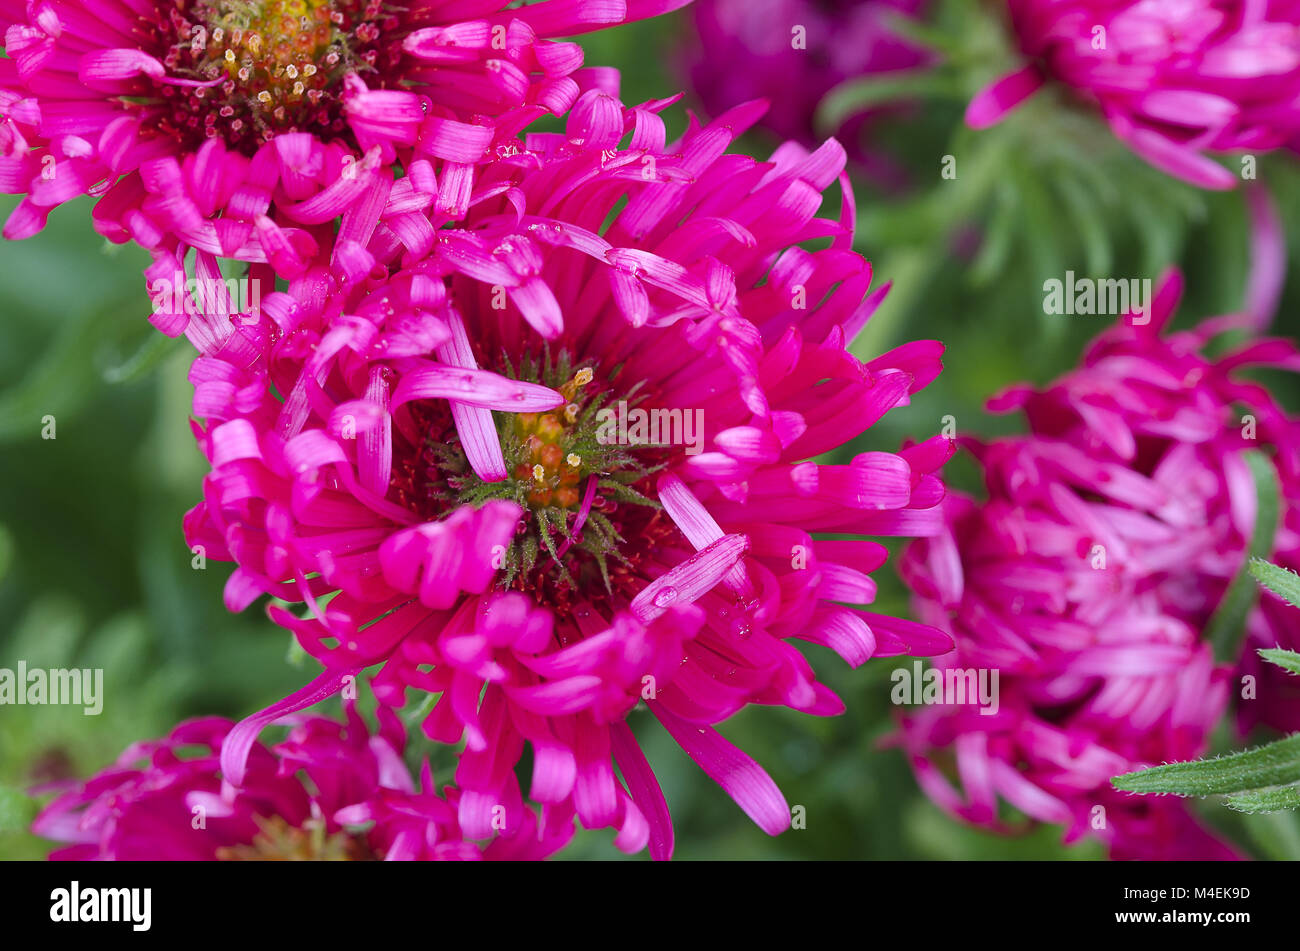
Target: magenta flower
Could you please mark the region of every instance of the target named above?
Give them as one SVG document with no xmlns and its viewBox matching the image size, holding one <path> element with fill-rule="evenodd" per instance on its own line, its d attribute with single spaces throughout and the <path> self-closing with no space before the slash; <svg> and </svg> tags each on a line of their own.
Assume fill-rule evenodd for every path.
<svg viewBox="0 0 1300 951">
<path fill-rule="evenodd" d="M 402 705 L 408 690 L 440 696 L 423 725 L 430 738 L 465 745 L 457 776 L 460 828 L 477 839 L 501 805 L 512 829 L 522 800 L 514 768 L 527 744 L 534 755 L 530 799 L 575 812 L 586 828 L 617 827 L 617 847 L 668 858 L 673 836 L 665 799 L 625 719 L 642 701 L 679 744 L 769 834 L 788 827 L 791 813 L 771 778 L 711 726 L 751 703 L 778 704 L 821 716 L 843 709 L 791 641 L 828 645 L 855 666 L 872 656 L 948 651 L 950 640 L 927 627 L 866 611 L 886 549 L 862 535 L 920 535 L 940 530 L 943 488 L 935 472 L 951 450 L 941 436 L 897 454 L 867 451 L 838 466 L 811 461 L 856 437 L 940 372 L 941 344 L 918 341 L 863 364 L 844 347 L 877 306 L 870 266 L 850 250 L 852 201 L 840 221 L 817 217 L 823 189 L 843 175 L 844 152 L 833 140 L 814 152 L 787 144 L 766 163 L 724 150 L 762 111 L 745 105 L 667 145 L 658 102 L 630 108 L 596 91 L 578 101 L 564 134 L 529 135 L 525 150 L 492 166 L 464 226 L 432 232 L 395 197 L 367 245 L 335 250 L 350 267 L 315 269 L 262 309 L 278 323 L 231 323 L 223 313 L 201 324 L 212 340 L 192 370 L 199 441 L 212 464 L 202 503 L 187 518 L 187 537 L 211 556 L 238 562 L 225 594 L 233 611 L 266 594 L 308 605 L 305 617 L 273 605 L 269 611 L 327 671 L 300 693 L 240 724 L 222 752 L 229 776 L 240 781 L 243 753 L 264 722 L 329 695 L 347 674 L 382 663 L 374 684 L 383 703 Z M 795 245 L 829 238 L 819 251 Z"/>
<path fill-rule="evenodd" d="M 582 49 L 553 37 L 583 33 L 673 9 L 684 0 L 606 0 L 595 4 L 555 0 L 516 7 L 504 0 L 390 5 L 371 0 L 306 0 L 248 5 L 223 0 L 7 2 L 0 7 L 6 59 L 0 62 L 0 188 L 25 195 L 3 230 L 6 238 L 24 238 L 42 229 L 50 210 L 82 194 L 96 195 L 95 226 L 106 238 L 184 257 L 185 247 L 274 268 L 283 277 L 301 273 L 303 261 L 331 243 L 335 219 L 391 187 L 395 165 L 416 185 L 413 199 L 448 220 L 464 215 L 481 162 L 514 150 L 517 131 L 541 115 L 565 113 L 584 85 L 607 83 L 601 72 L 580 72 Z"/>
<path fill-rule="evenodd" d="M 903 738 L 920 781 L 934 801 L 969 822 L 1005 830 L 997 802 L 1006 801 L 1034 820 L 1067 825 L 1067 842 L 1093 832 L 1116 858 L 1224 857 L 1227 849 L 1197 827 L 1180 802 L 1136 797 L 1111 790 L 1110 777 L 1140 767 L 1200 756 L 1233 684 L 1231 666 L 1217 666 L 1202 633 L 1247 554 L 1256 516 L 1257 493 L 1243 453 L 1260 447 L 1294 460 L 1296 426 L 1261 385 L 1234 376 L 1248 364 L 1300 369 L 1300 355 L 1290 341 L 1257 339 L 1218 359 L 1205 356 L 1206 343 L 1226 329 L 1250 325 L 1248 317 L 1218 318 L 1191 331 L 1161 335 L 1182 291 L 1176 272 L 1160 282 L 1145 326 L 1124 322 L 1099 336 L 1079 368 L 1043 390 L 1017 386 L 989 403 L 996 412 L 1023 410 L 1032 434 L 971 445 L 985 473 L 989 499 L 981 505 L 955 496 L 947 501 L 948 534 L 912 545 L 901 563 L 922 620 L 950 630 L 958 650 L 937 662 L 944 668 L 998 670 L 1001 696 L 995 713 L 960 704 L 930 706 L 905 720 Z M 1281 546 L 1295 546 L 1294 521 L 1278 536 Z M 953 764 L 959 791 L 944 765 Z"/>
<path fill-rule="evenodd" d="M 781 140 L 793 140 L 811 146 L 821 140 L 813 121 L 821 100 L 837 84 L 863 75 L 915 68 L 927 62 L 927 54 L 889 29 L 889 15 L 912 16 L 919 13 L 924 0 L 871 0 L 855 2 L 812 3 L 807 0 L 696 0 L 691 9 L 696 31 L 683 53 L 691 87 L 711 114 L 716 115 L 739 104 L 763 97 L 772 105 L 760 125 Z M 900 173 L 887 158 L 865 147 L 863 136 L 873 111 L 864 111 L 846 122 L 835 134 L 849 147 L 854 160 L 862 163 L 879 178 L 897 178 Z"/>
<path fill-rule="evenodd" d="M 420 860 L 541 859 L 561 848 L 573 833 L 571 817 L 550 815 L 541 826 L 530 809 L 517 834 L 481 844 L 465 840 L 456 819 L 458 791 L 449 786 L 439 795 L 426 761 L 417 786 L 401 758 L 406 738 L 397 718 L 381 708 L 382 729 L 373 735 L 350 705 L 345 723 L 320 717 L 296 717 L 285 741 L 270 749 L 257 744 L 251 749 L 241 787 L 222 782 L 218 752 L 233 723 L 216 717 L 180 723 L 166 738 L 131 744 L 114 766 L 61 792 L 33 822 L 33 833 L 68 845 L 50 854 L 53 860 Z"/>
<path fill-rule="evenodd" d="M 1149 163 L 1174 176 L 1205 188 L 1232 189 L 1238 177 L 1203 153 L 1258 152 L 1300 145 L 1300 3 L 1288 0 L 1009 0 L 1012 26 L 1028 64 L 990 85 L 969 104 L 966 122 L 977 129 L 992 125 L 1049 80 L 1058 80 L 1099 109 L 1118 138 Z"/>
</svg>

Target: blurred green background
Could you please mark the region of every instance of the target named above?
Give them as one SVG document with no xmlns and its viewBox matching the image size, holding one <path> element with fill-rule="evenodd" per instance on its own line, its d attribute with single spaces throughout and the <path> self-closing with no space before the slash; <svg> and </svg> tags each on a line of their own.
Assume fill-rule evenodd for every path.
<svg viewBox="0 0 1300 951">
<path fill-rule="evenodd" d="M 207 471 L 189 431 L 188 343 L 165 340 L 150 328 L 141 270 L 149 259 L 139 249 L 110 246 L 90 230 L 88 199 L 57 211 L 42 235 L 0 248 L 0 667 L 103 667 L 106 698 L 100 717 L 61 707 L 0 707 L 0 858 L 41 858 L 48 845 L 22 832 L 36 805 L 21 791 L 42 780 L 86 774 L 109 764 L 130 741 L 162 734 L 184 717 L 212 714 L 241 718 L 309 680 L 315 669 L 290 652 L 290 639 L 255 607 L 238 616 L 225 613 L 220 594 L 230 566 L 215 561 L 195 571 L 179 527 Z M 888 197 L 859 182 L 860 249 L 896 288 L 855 349 L 870 356 L 907 339 L 934 337 L 948 344 L 947 371 L 908 408 L 895 411 L 852 450 L 895 449 L 903 438 L 927 438 L 952 414 L 961 430 L 992 433 L 1016 427 L 982 412 L 985 398 L 1015 380 L 1044 382 L 1074 364 L 1083 342 L 1106 326 L 1109 318 L 1044 315 L 1042 281 L 1065 273 L 1155 278 L 1166 264 L 1180 263 L 1189 281 L 1179 323 L 1238 307 L 1248 262 L 1248 233 L 1242 193 L 1212 195 L 1166 180 L 1114 145 L 1105 129 L 1048 96 L 980 137 L 959 128 L 963 103 L 1006 53 L 950 9 L 938 22 L 961 50 L 946 94 L 877 124 L 875 134 L 915 178 L 912 192 Z M 677 822 L 677 858 L 844 859 L 1100 858 L 1102 850 L 1090 842 L 1066 851 L 1053 827 L 1009 840 L 971 830 L 946 817 L 919 793 L 900 752 L 882 747 L 898 711 L 889 703 L 891 661 L 871 662 L 855 673 L 828 651 L 810 647 L 815 668 L 849 706 L 841 718 L 817 719 L 774 708 L 749 708 L 724 725 L 723 732 L 766 767 L 791 803 L 806 806 L 807 828 L 769 839 L 642 713 L 633 717 Z M 627 102 L 660 97 L 683 82 L 674 69 L 689 17 L 677 15 L 585 37 L 588 63 L 621 66 Z M 1262 160 L 1260 175 L 1278 195 L 1294 248 L 1300 183 L 1292 157 Z M 567 858 L 617 858 L 609 831 L 580 832 Z M 889 568 L 879 571 L 881 612 L 907 613 L 906 596 Z M 1291 336 L 1299 288 L 1291 281 L 1275 324 Z M 970 471 L 959 462 L 949 471 L 950 482 L 974 490 Z M 950 153 L 958 160 L 957 180 L 940 179 L 941 158 Z M 772 145 L 755 132 L 745 143 L 760 156 Z M 40 438 L 46 415 L 56 419 L 56 439 Z M 684 111 L 670 113 L 670 129 L 681 129 Z M 1255 832 L 1276 838 L 1278 830 L 1264 823 Z"/>
</svg>

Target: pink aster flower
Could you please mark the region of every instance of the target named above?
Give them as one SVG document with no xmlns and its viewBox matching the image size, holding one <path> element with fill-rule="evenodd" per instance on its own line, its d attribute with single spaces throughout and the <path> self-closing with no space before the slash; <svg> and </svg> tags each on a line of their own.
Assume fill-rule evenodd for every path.
<svg viewBox="0 0 1300 951">
<path fill-rule="evenodd" d="M 319 717 L 296 717 L 285 741 L 269 749 L 257 743 L 250 751 L 241 787 L 222 782 L 218 752 L 233 723 L 216 717 L 180 723 L 165 739 L 133 743 L 113 766 L 61 792 L 32 823 L 35 835 L 68 844 L 50 854 L 52 859 L 83 860 L 426 860 L 541 859 L 561 848 L 572 834 L 571 818 L 551 815 L 542 826 L 530 810 L 519 835 L 482 844 L 466 840 L 457 822 L 458 791 L 451 786 L 438 793 L 426 761 L 417 785 L 401 758 L 406 736 L 396 717 L 381 708 L 381 729 L 372 735 L 350 704 L 345 722 Z"/>
<path fill-rule="evenodd" d="M 580 91 L 579 82 L 602 81 L 583 71 L 580 45 L 554 40 L 674 9 L 684 0 L 557 0 L 518 6 L 504 0 L 391 5 L 373 0 L 308 0 L 249 4 L 223 0 L 5 0 L 0 6 L 6 58 L 0 62 L 0 189 L 25 195 L 4 228 L 6 238 L 24 238 L 42 229 L 50 210 L 82 194 L 96 195 L 95 226 L 106 238 L 184 257 L 186 247 L 271 268 L 292 277 L 319 248 L 330 246 L 336 218 L 363 202 L 400 167 L 439 216 L 463 215 L 480 163 L 512 148 L 518 131 L 540 115 L 565 113 Z"/>
<path fill-rule="evenodd" d="M 865 75 L 915 68 L 926 62 L 927 54 L 889 29 L 889 15 L 912 16 L 919 14 L 924 0 L 869 0 L 865 2 L 812 3 L 807 0 L 697 0 L 691 8 L 695 30 L 683 55 L 692 88 L 712 115 L 762 96 L 773 105 L 760 124 L 780 140 L 791 139 L 810 146 L 820 140 L 813 122 L 820 102 L 831 89 L 846 80 Z M 862 138 L 873 111 L 866 111 L 845 122 L 835 135 L 849 145 L 854 160 L 862 163 L 878 177 L 898 178 L 900 173 L 888 159 L 865 147 Z"/>
<path fill-rule="evenodd" d="M 921 535 L 940 530 L 942 486 L 935 473 L 951 449 L 941 436 L 899 453 L 863 451 L 841 465 L 812 461 L 858 436 L 939 373 L 941 344 L 918 341 L 864 363 L 845 349 L 879 302 L 869 265 L 851 250 L 852 201 L 839 221 L 818 216 L 823 190 L 843 177 L 844 151 L 832 140 L 814 152 L 787 144 L 764 163 L 725 149 L 762 111 L 747 104 L 667 144 L 658 102 L 630 108 L 596 91 L 580 99 L 563 134 L 529 135 L 525 150 L 492 166 L 463 226 L 431 232 L 411 218 L 387 217 L 348 256 L 355 269 L 315 269 L 262 309 L 279 323 L 230 322 L 223 313 L 202 324 L 214 339 L 192 370 L 199 440 L 212 465 L 202 502 L 187 519 L 187 537 L 211 556 L 239 563 L 227 587 L 227 606 L 238 611 L 263 594 L 306 603 L 306 613 L 269 609 L 327 671 L 302 691 L 239 725 L 224 745 L 223 763 L 238 783 L 246 749 L 265 721 L 320 700 L 358 669 L 383 664 L 374 684 L 381 700 L 397 707 L 409 693 L 439 695 L 422 727 L 432 739 L 465 745 L 457 775 L 460 828 L 477 838 L 500 805 L 512 830 L 522 801 L 514 766 L 532 748 L 531 800 L 574 812 L 586 828 L 617 827 L 617 847 L 668 858 L 673 840 L 667 804 L 626 719 L 642 703 L 686 751 L 769 834 L 789 827 L 790 810 L 770 777 L 712 727 L 749 703 L 777 704 L 820 716 L 843 709 L 793 642 L 826 644 L 855 666 L 873 656 L 948 651 L 951 641 L 931 628 L 867 611 L 886 549 L 864 535 Z"/>
<path fill-rule="evenodd" d="M 1050 79 L 1063 83 L 1098 108 L 1118 138 L 1149 163 L 1178 178 L 1206 188 L 1232 189 L 1238 176 L 1204 155 L 1209 152 L 1265 151 L 1300 144 L 1300 4 L 1290 0 L 1009 0 L 1012 26 L 1028 64 L 985 89 L 969 104 L 966 122 L 977 129 L 992 125 Z"/>
<path fill-rule="evenodd" d="M 1272 453 L 1280 470 L 1294 472 L 1297 428 L 1263 386 L 1236 375 L 1250 364 L 1300 370 L 1300 355 L 1292 341 L 1256 338 L 1220 358 L 1206 355 L 1207 343 L 1225 330 L 1248 325 L 1246 317 L 1217 318 L 1187 332 L 1163 334 L 1181 293 L 1181 277 L 1174 272 L 1160 283 L 1145 326 L 1125 322 L 1103 333 L 1087 351 L 1081 367 L 1042 390 L 1016 386 L 989 403 L 994 412 L 1023 411 L 1032 434 L 970 445 L 985 474 L 988 501 L 947 500 L 948 533 L 910 546 L 901 565 L 915 594 L 918 618 L 950 631 L 958 649 L 937 662 L 943 669 L 985 668 L 999 672 L 1000 700 L 994 713 L 971 704 L 934 705 L 907 717 L 902 735 L 920 782 L 937 804 L 973 823 L 1006 830 L 998 805 L 1003 800 L 1034 820 L 1065 825 L 1067 841 L 1095 833 L 1117 858 L 1224 858 L 1228 849 L 1198 827 L 1179 801 L 1129 796 L 1111 789 L 1110 777 L 1142 767 L 1200 756 L 1234 685 L 1231 665 L 1217 665 L 1203 634 L 1231 579 L 1241 570 L 1254 530 L 1258 495 L 1243 453 L 1256 448 Z M 1279 533 L 1280 547 L 1295 547 L 1294 518 Z"/>
</svg>

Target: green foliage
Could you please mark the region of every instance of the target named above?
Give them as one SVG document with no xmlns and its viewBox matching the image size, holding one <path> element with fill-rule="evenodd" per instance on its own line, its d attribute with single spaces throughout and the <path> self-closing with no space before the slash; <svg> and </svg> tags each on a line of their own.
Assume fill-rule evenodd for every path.
<svg viewBox="0 0 1300 951">
<path fill-rule="evenodd" d="M 1256 651 L 1265 659 L 1278 666 L 1282 667 L 1293 674 L 1300 674 L 1300 653 L 1283 649 L 1271 648 L 1273 649 L 1260 649 Z"/>
<path fill-rule="evenodd" d="M 1285 786 L 1271 789 L 1261 789 L 1230 795 L 1225 799 L 1225 805 L 1237 811 L 1247 813 L 1270 813 L 1293 810 L 1300 806 L 1300 786 Z"/>
<path fill-rule="evenodd" d="M 1188 762 L 1171 763 L 1112 778 L 1115 788 L 1134 792 L 1206 797 L 1224 795 L 1224 805 L 1235 811 L 1250 814 L 1290 811 L 1300 808 L 1300 784 L 1300 767 L 1300 733 L 1255 749 Z M 1295 605 L 1300 606 L 1300 585 L 1295 574 L 1257 557 L 1250 559 L 1248 569 L 1238 578 L 1252 576 L 1263 585 Z M 1260 649 L 1259 655 L 1293 674 L 1300 674 L 1300 653 L 1281 649 Z M 1262 503 L 1256 529 L 1256 542 L 1260 540 L 1259 529 L 1265 515 Z M 1260 480 L 1262 470 L 1252 463 L 1259 486 L 1273 480 Z M 1235 623 L 1244 627 L 1243 608 Z M 1271 501 L 1275 513 L 1277 501 L 1275 494 Z M 1232 598 L 1231 588 L 1224 602 Z"/>
<path fill-rule="evenodd" d="M 29 796 L 20 790 L 0 784 L 0 836 L 19 833 L 25 830 L 35 816 L 35 804 Z"/>
<path fill-rule="evenodd" d="M 1195 761 L 1171 763 L 1116 777 L 1111 781 L 1117 789 L 1141 793 L 1175 794 L 1182 796 L 1207 796 L 1246 792 L 1300 781 L 1300 734 L 1254 749 Z"/>
<path fill-rule="evenodd" d="M 1271 563 L 1259 557 L 1251 558 L 1249 569 L 1250 573 L 1259 583 L 1294 607 L 1300 608 L 1300 576 L 1294 572 Z"/>
</svg>

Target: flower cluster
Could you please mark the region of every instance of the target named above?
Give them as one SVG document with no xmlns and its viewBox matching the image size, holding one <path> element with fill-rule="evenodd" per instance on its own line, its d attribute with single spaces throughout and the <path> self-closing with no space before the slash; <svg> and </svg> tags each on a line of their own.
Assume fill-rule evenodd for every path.
<svg viewBox="0 0 1300 951">
<path fill-rule="evenodd" d="M 259 744 L 250 750 L 247 773 L 238 789 L 221 779 L 219 751 L 233 724 L 217 717 L 182 722 L 165 738 L 132 744 L 113 765 L 85 782 L 65 787 L 33 822 L 35 834 L 64 844 L 50 858 L 71 860 L 266 861 L 307 860 L 520 860 L 545 858 L 563 846 L 573 833 L 572 818 L 550 813 L 542 822 L 528 809 L 516 836 L 484 836 L 490 842 L 478 843 L 465 838 L 457 821 L 458 790 L 449 786 L 438 792 L 426 761 L 416 783 L 402 758 L 406 735 L 395 715 L 380 709 L 381 729 L 373 735 L 351 705 L 344 722 L 318 717 L 296 717 L 285 740 L 270 749 Z"/>
<path fill-rule="evenodd" d="M 541 115 L 563 115 L 583 89 L 609 82 L 608 71 L 585 70 L 579 44 L 555 40 L 674 9 L 685 0 L 603 0 L 598 4 L 553 0 L 516 7 L 506 0 L 392 5 L 374 0 L 274 0 L 253 4 L 231 0 L 78 0 L 61 4 L 42 1 L 0 9 L 6 58 L 0 66 L 0 189 L 25 195 L 3 229 L 6 238 L 25 238 L 42 229 L 51 210 L 83 194 L 95 195 L 94 227 L 112 242 L 132 240 L 156 253 L 183 258 L 188 248 L 269 267 L 284 278 L 300 273 L 302 262 L 330 246 L 339 217 L 365 203 L 401 169 L 447 220 L 464 214 L 481 166 L 514 149 L 519 131 Z"/>
<path fill-rule="evenodd" d="M 938 662 L 945 668 L 990 668 L 999 671 L 1001 696 L 996 713 L 961 704 L 929 707 L 906 720 L 902 736 L 920 781 L 937 803 L 972 823 L 1006 829 L 998 803 L 1003 800 L 1033 819 L 1067 826 L 1067 841 L 1093 832 L 1117 858 L 1217 858 L 1230 854 L 1174 800 L 1144 799 L 1113 791 L 1110 777 L 1142 767 L 1202 754 L 1210 731 L 1228 703 L 1233 666 L 1217 663 L 1205 633 L 1230 581 L 1241 570 L 1254 534 L 1259 495 L 1245 453 L 1265 451 L 1283 482 L 1294 488 L 1297 425 L 1263 387 L 1236 374 L 1250 364 L 1300 370 L 1300 355 L 1289 340 L 1254 339 L 1222 357 L 1207 356 L 1209 342 L 1226 331 L 1248 325 L 1249 317 L 1218 318 L 1187 332 L 1163 333 L 1182 291 L 1176 272 L 1160 282 L 1145 325 L 1130 319 L 1099 336 L 1079 368 L 1042 390 L 1019 385 L 990 401 L 991 410 L 1023 412 L 1031 433 L 969 446 L 985 474 L 988 497 L 981 505 L 956 495 L 947 501 L 948 532 L 912 545 L 901 564 L 921 618 L 951 631 L 958 650 Z M 1279 550 L 1294 550 L 1298 540 L 1293 507 L 1276 536 Z"/>
<path fill-rule="evenodd" d="M 382 664 L 374 689 L 385 705 L 438 694 L 422 728 L 435 741 L 466 744 L 457 773 L 459 824 L 469 838 L 482 838 L 499 806 L 512 832 L 526 814 L 515 770 L 526 745 L 532 749 L 531 800 L 574 812 L 586 828 L 616 827 L 618 847 L 667 858 L 673 842 L 666 802 L 626 720 L 642 701 L 685 751 L 769 834 L 790 825 L 786 801 L 767 774 L 712 727 L 751 702 L 825 716 L 843 708 L 791 641 L 829 645 L 854 666 L 873 656 L 943 653 L 952 643 L 937 630 L 867 611 L 887 549 L 863 536 L 926 535 L 940 530 L 943 487 L 935 473 L 951 450 L 943 436 L 897 453 L 865 451 L 838 465 L 812 461 L 862 434 L 940 372 L 941 344 L 923 340 L 863 363 L 845 348 L 880 300 L 868 263 L 849 249 L 854 209 L 846 188 L 839 219 L 818 216 L 826 188 L 843 179 L 844 151 L 833 140 L 814 151 L 789 143 L 764 162 L 725 150 L 763 111 L 749 103 L 668 143 L 659 101 L 631 107 L 598 90 L 578 100 L 562 133 L 535 134 L 483 172 L 464 223 L 436 229 L 397 187 L 371 213 L 363 235 L 265 301 L 259 315 L 201 314 L 206 344 L 194 367 L 196 435 L 213 468 L 186 528 L 190 544 L 237 565 L 225 593 L 235 611 L 264 594 L 306 605 L 300 613 L 274 605 L 268 610 L 326 670 L 301 693 L 240 724 L 222 751 L 227 776 L 240 783 L 245 749 L 265 722 L 323 698 L 361 669 Z"/>
<path fill-rule="evenodd" d="M 1142 158 L 1171 175 L 1208 189 L 1232 189 L 1238 176 L 1203 153 L 1270 150 L 1300 145 L 1300 4 L 1286 0 L 1008 0 L 1012 26 L 1027 64 L 984 89 L 969 105 L 966 122 L 978 129 L 995 123 L 1049 80 L 1058 81 L 1098 108 L 1118 138 Z"/>
<path fill-rule="evenodd" d="M 7 57 L 0 65 L 0 186 L 24 196 L 4 228 L 10 239 L 37 233 L 54 207 L 91 194 L 98 233 L 147 248 L 156 327 L 193 342 L 194 432 L 212 470 L 184 529 L 194 550 L 237 563 L 224 594 L 232 611 L 270 594 L 269 612 L 325 670 L 312 684 L 237 724 L 205 719 L 128 750 L 117 767 L 58 797 L 35 824 L 71 857 L 543 857 L 567 842 L 573 824 L 617 828 L 617 847 L 668 858 L 673 836 L 666 802 L 626 719 L 640 703 L 767 833 L 788 827 L 790 812 L 771 778 L 712 727 L 749 703 L 778 704 L 821 716 L 843 709 L 792 641 L 828 645 L 855 666 L 872 656 L 945 652 L 952 643 L 938 630 L 867 611 L 887 549 L 866 536 L 924 536 L 941 530 L 943 437 L 894 453 L 868 450 L 834 464 L 813 461 L 859 436 L 938 374 L 942 345 L 923 340 L 864 363 L 847 349 L 886 291 L 851 247 L 855 211 L 840 144 L 785 143 L 764 163 L 727 149 L 768 107 L 743 102 L 670 141 L 661 113 L 674 99 L 624 106 L 613 70 L 584 69 L 581 47 L 559 38 L 671 10 L 682 0 L 390 5 L 366 0 L 172 0 L 11 3 L 0 15 Z M 430 705 L 421 727 L 431 740 L 463 745 L 454 787 L 439 795 L 426 771 L 418 790 L 402 766 L 395 714 L 411 695 Z M 383 730 L 371 737 L 351 708 L 345 725 L 300 714 L 374 666 Z M 293 722 L 287 742 L 269 751 L 257 739 L 269 723 Z M 229 261 L 263 294 L 228 294 Z M 526 802 L 514 769 L 529 746 L 534 768 Z M 544 115 L 564 117 L 563 132 L 524 133 Z M 839 216 L 821 215 L 825 192 L 839 186 Z"/>
<path fill-rule="evenodd" d="M 683 63 L 709 116 L 673 120 L 679 96 L 625 104 L 615 69 L 588 66 L 574 36 L 679 9 L 687 0 L 0 0 L 0 191 L 22 196 L 2 231 L 11 240 L 40 233 L 53 209 L 90 195 L 97 234 L 145 249 L 154 326 L 192 342 L 193 435 L 209 469 L 183 532 L 194 554 L 232 564 L 223 600 L 236 613 L 259 603 L 320 670 L 302 688 L 241 720 L 195 719 L 131 748 L 89 781 L 61 784 L 32 827 L 66 859 L 543 859 L 566 847 L 577 827 L 609 830 L 617 849 L 667 860 L 675 848 L 670 806 L 640 740 L 660 726 L 765 834 L 789 828 L 792 812 L 775 780 L 716 727 L 752 704 L 829 717 L 845 709 L 799 645 L 827 647 L 854 668 L 875 657 L 928 656 L 949 682 L 993 683 L 995 703 L 949 697 L 904 715 L 898 737 L 926 794 L 961 820 L 1003 832 L 1038 821 L 1101 840 L 1114 858 L 1234 858 L 1178 800 L 1139 798 L 1113 789 L 1112 776 L 1201 754 L 1234 697 L 1239 728 L 1300 729 L 1300 688 L 1254 648 L 1300 646 L 1295 613 L 1267 594 L 1234 629 L 1232 592 L 1251 553 L 1300 569 L 1300 422 L 1243 368 L 1300 371 L 1296 344 L 1259 335 L 1280 297 L 1286 262 L 1278 213 L 1259 185 L 1247 193 L 1257 240 L 1244 313 L 1170 331 L 1183 280 L 1171 271 L 1147 305 L 1098 337 L 1078 368 L 1046 387 L 1014 386 L 989 402 L 994 412 L 1022 414 L 1027 434 L 964 444 L 985 478 L 985 500 L 947 494 L 939 473 L 956 446 L 946 435 L 896 448 L 871 446 L 868 432 L 940 374 L 943 344 L 923 338 L 866 358 L 852 344 L 888 291 L 855 248 L 850 163 L 887 186 L 903 177 L 863 134 L 884 105 L 868 105 L 822 142 L 815 118 L 831 90 L 861 76 L 907 70 L 862 94 L 965 88 L 930 70 L 940 52 L 958 71 L 976 59 L 988 35 L 939 15 L 933 28 L 892 24 L 926 14 L 925 1 L 700 0 Z M 1213 156 L 1300 147 L 1300 0 L 1008 0 L 1021 62 L 968 103 L 966 123 L 986 128 L 1051 81 L 1100 113 L 1121 141 L 1157 169 L 1205 188 L 1230 189 L 1238 177 Z M 914 596 L 915 622 L 871 610 L 888 537 L 911 539 L 899 568 Z M 408 726 L 455 760 L 453 783 L 439 787 L 406 741 Z M 736 141 L 761 125 L 783 141 L 763 160 L 735 150 Z M 377 705 L 375 730 L 355 709 L 355 681 L 368 677 Z M 339 720 L 305 712 L 343 693 Z"/>
</svg>

